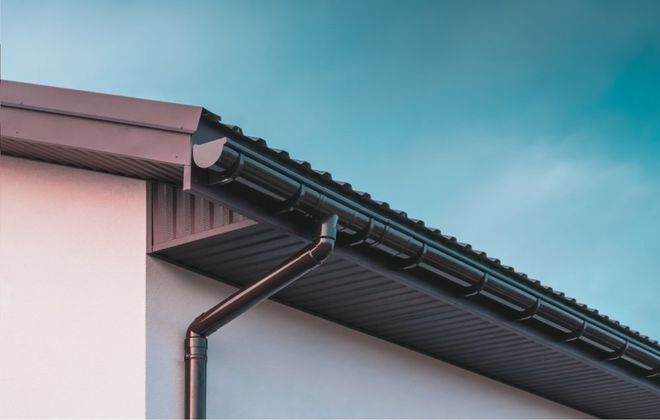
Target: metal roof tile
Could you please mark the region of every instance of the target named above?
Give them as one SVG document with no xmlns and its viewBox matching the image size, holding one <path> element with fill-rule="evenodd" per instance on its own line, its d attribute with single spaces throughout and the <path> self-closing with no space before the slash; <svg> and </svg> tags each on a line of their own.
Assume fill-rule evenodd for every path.
<svg viewBox="0 0 660 420">
<path fill-rule="evenodd" d="M 405 211 L 396 209 L 390 209 L 394 212 L 400 217 L 407 218 L 407 213 Z"/>
<path fill-rule="evenodd" d="M 409 218 L 410 221 L 415 224 L 421 227 L 425 226 L 425 222 L 423 220 L 419 219 Z"/>
<path fill-rule="evenodd" d="M 335 179 L 335 183 L 339 185 L 342 188 L 346 190 L 350 191 L 352 190 L 352 186 L 350 183 L 342 181 L 336 180 Z"/>
<path fill-rule="evenodd" d="M 302 160 L 292 159 L 292 161 L 307 170 L 311 170 L 312 168 L 311 164 L 309 162 Z"/>
<path fill-rule="evenodd" d="M 372 200 L 377 206 L 386 209 L 390 209 L 390 207 L 388 203 L 383 201 L 373 200 Z"/>
</svg>

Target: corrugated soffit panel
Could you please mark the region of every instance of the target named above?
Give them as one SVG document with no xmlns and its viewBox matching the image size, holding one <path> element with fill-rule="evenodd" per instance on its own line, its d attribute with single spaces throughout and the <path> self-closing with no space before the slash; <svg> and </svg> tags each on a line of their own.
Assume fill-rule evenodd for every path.
<svg viewBox="0 0 660 420">
<path fill-rule="evenodd" d="M 617 376 L 511 331 L 452 303 L 426 295 L 366 268 L 335 256 L 322 266 L 277 295 L 279 301 L 338 323 L 463 367 L 601 417 L 628 417 L 651 418 L 660 416 L 660 391 L 630 383 Z M 170 186 L 161 185 L 151 189 L 154 230 L 154 249 L 159 256 L 235 285 L 243 285 L 253 281 L 303 246 L 304 242 L 267 226 L 249 221 L 222 207 L 176 191 Z M 179 208 L 178 214 L 166 208 Z"/>
<path fill-rule="evenodd" d="M 155 220 L 151 234 L 151 249 L 171 248 L 180 244 L 227 232 L 227 231 L 256 224 L 254 222 L 231 210 L 216 203 L 184 193 L 182 190 L 171 185 L 160 183 L 150 183 L 150 208 L 153 213 L 151 220 Z"/>
<path fill-rule="evenodd" d="M 145 179 L 157 180 L 176 183 L 180 184 L 183 174 L 183 166 L 113 155 L 75 148 L 71 148 L 3 138 L 0 141 L 0 154 L 66 165 L 80 168 Z"/>
</svg>

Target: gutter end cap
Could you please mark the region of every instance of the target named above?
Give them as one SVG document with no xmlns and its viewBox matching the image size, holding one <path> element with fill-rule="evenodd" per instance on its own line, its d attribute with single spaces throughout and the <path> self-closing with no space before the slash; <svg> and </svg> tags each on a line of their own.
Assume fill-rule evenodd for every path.
<svg viewBox="0 0 660 420">
<path fill-rule="evenodd" d="M 228 141 L 228 138 L 224 137 L 219 139 L 214 140 L 201 144 L 193 144 L 193 160 L 195 165 L 203 169 L 207 169 L 216 164 L 222 154 L 225 145 Z"/>
</svg>

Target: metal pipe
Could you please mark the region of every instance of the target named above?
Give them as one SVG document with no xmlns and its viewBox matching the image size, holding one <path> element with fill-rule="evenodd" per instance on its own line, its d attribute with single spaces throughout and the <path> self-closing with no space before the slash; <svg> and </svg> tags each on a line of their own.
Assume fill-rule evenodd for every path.
<svg viewBox="0 0 660 420">
<path fill-rule="evenodd" d="M 206 383 L 207 349 L 207 338 L 188 329 L 184 343 L 185 351 L 185 417 L 189 419 L 202 418 L 206 418 Z"/>
<path fill-rule="evenodd" d="M 307 273 L 321 265 L 332 253 L 336 241 L 338 216 L 334 215 L 329 215 L 322 221 L 318 234 L 314 242 L 275 268 L 262 278 L 240 290 L 199 316 L 188 327 L 184 343 L 185 351 L 185 418 L 190 419 L 206 418 L 206 376 L 207 354 L 207 337 L 223 326 L 254 306 L 270 297 Z"/>
</svg>

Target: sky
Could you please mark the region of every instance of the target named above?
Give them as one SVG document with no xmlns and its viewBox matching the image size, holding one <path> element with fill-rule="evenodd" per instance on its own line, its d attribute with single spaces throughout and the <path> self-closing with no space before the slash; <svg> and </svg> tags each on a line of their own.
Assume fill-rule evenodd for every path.
<svg viewBox="0 0 660 420">
<path fill-rule="evenodd" d="M 1 77 L 5 79 L 199 105 L 221 115 L 225 122 L 240 125 L 246 134 L 266 138 L 272 147 L 284 149 L 381 200 L 452 235 L 649 336 L 660 339 L 660 89 L 660 1 L 396 1 L 280 0 L 248 1 L 63 1 L 1 0 Z"/>
</svg>

